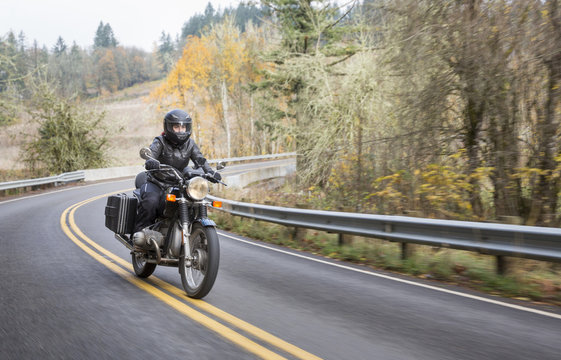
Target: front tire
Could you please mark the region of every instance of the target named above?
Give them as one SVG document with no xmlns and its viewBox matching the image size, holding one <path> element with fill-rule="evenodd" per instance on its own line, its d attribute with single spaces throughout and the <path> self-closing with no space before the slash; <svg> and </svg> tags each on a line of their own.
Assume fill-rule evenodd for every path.
<svg viewBox="0 0 561 360">
<path fill-rule="evenodd" d="M 137 253 L 133 252 L 132 255 L 132 263 L 135 273 L 138 277 L 145 278 L 149 277 L 154 271 L 157 265 L 158 264 L 152 263 L 146 263 L 145 255 L 141 253 Z"/>
<path fill-rule="evenodd" d="M 200 299 L 207 295 L 213 286 L 218 272 L 220 254 L 218 236 L 214 227 L 205 227 L 198 223 L 194 224 L 190 238 L 190 245 L 191 253 L 194 258 L 192 266 L 186 266 L 185 257 L 183 251 L 180 257 L 179 266 L 179 271 L 181 276 L 182 284 L 188 296 L 192 298 Z"/>
</svg>

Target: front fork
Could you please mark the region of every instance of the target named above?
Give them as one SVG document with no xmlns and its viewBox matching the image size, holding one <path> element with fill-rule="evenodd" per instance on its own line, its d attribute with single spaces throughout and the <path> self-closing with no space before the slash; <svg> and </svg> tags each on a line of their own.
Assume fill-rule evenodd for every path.
<svg viewBox="0 0 561 360">
<path fill-rule="evenodd" d="M 182 239 L 183 253 L 185 257 L 185 267 L 192 267 L 194 259 L 192 253 L 191 255 L 190 239 L 191 225 L 189 221 L 189 210 L 186 198 L 179 198 L 177 200 L 179 207 L 179 220 L 181 225 L 182 231 Z"/>
</svg>

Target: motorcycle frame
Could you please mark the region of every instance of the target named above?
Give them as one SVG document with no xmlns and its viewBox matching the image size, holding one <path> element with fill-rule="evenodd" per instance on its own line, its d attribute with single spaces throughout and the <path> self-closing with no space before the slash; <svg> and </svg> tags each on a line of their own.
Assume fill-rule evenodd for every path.
<svg viewBox="0 0 561 360">
<path fill-rule="evenodd" d="M 130 242 L 125 239 L 126 235 L 121 235 L 115 234 L 118 240 L 130 249 L 131 253 L 138 252 L 147 254 L 146 262 L 169 267 L 178 267 L 180 257 L 169 257 L 168 251 L 172 240 L 171 238 L 176 222 L 182 232 L 182 244 L 183 250 L 180 256 L 186 256 L 186 261 L 191 262 L 193 259 L 189 249 L 191 229 L 195 223 L 199 223 L 205 227 L 216 227 L 214 221 L 205 216 L 200 216 L 206 213 L 206 206 L 211 203 L 205 200 L 197 201 L 192 200 L 185 196 L 186 190 L 183 183 L 180 188 L 176 187 L 171 187 L 167 189 L 166 193 L 179 193 L 179 197 L 175 198 L 178 205 L 170 217 L 166 217 L 149 226 L 150 229 L 157 231 L 163 223 L 169 222 L 162 247 L 158 246 L 154 241 L 151 249 L 145 249 L 130 245 Z M 157 254 L 155 259 L 150 255 L 151 251 Z M 162 255 L 157 256 L 158 252 Z"/>
</svg>

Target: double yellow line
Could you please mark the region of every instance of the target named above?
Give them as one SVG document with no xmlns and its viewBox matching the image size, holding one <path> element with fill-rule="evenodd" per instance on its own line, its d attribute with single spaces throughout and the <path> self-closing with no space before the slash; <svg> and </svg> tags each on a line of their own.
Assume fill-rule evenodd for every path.
<svg viewBox="0 0 561 360">
<path fill-rule="evenodd" d="M 147 279 L 141 279 L 135 276 L 131 263 L 121 258 L 93 241 L 82 232 L 75 223 L 74 216 L 77 209 L 86 204 L 113 194 L 133 190 L 126 189 L 94 197 L 75 204 L 64 210 L 60 219 L 60 224 L 63 231 L 73 242 L 88 254 L 114 272 L 134 285 L 152 295 L 184 315 L 218 334 L 243 349 L 263 359 L 284 359 L 286 358 L 261 345 L 220 322 L 211 318 L 203 313 L 194 309 L 193 306 L 249 334 L 255 338 L 299 359 L 320 359 L 320 358 L 236 317 L 201 300 L 192 299 L 187 297 L 184 291 L 154 276 Z"/>
</svg>

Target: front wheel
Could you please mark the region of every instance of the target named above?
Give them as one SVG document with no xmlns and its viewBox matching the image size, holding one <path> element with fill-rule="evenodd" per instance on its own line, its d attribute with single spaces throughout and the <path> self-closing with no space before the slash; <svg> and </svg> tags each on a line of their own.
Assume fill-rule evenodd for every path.
<svg viewBox="0 0 561 360">
<path fill-rule="evenodd" d="M 200 299 L 207 295 L 214 283 L 218 272 L 220 254 L 218 236 L 214 227 L 205 227 L 198 223 L 194 224 L 190 238 L 190 248 L 193 259 L 190 266 L 185 259 L 184 253 L 181 254 L 179 264 L 179 271 L 181 276 L 182 284 L 188 296 L 192 298 Z"/>
</svg>

